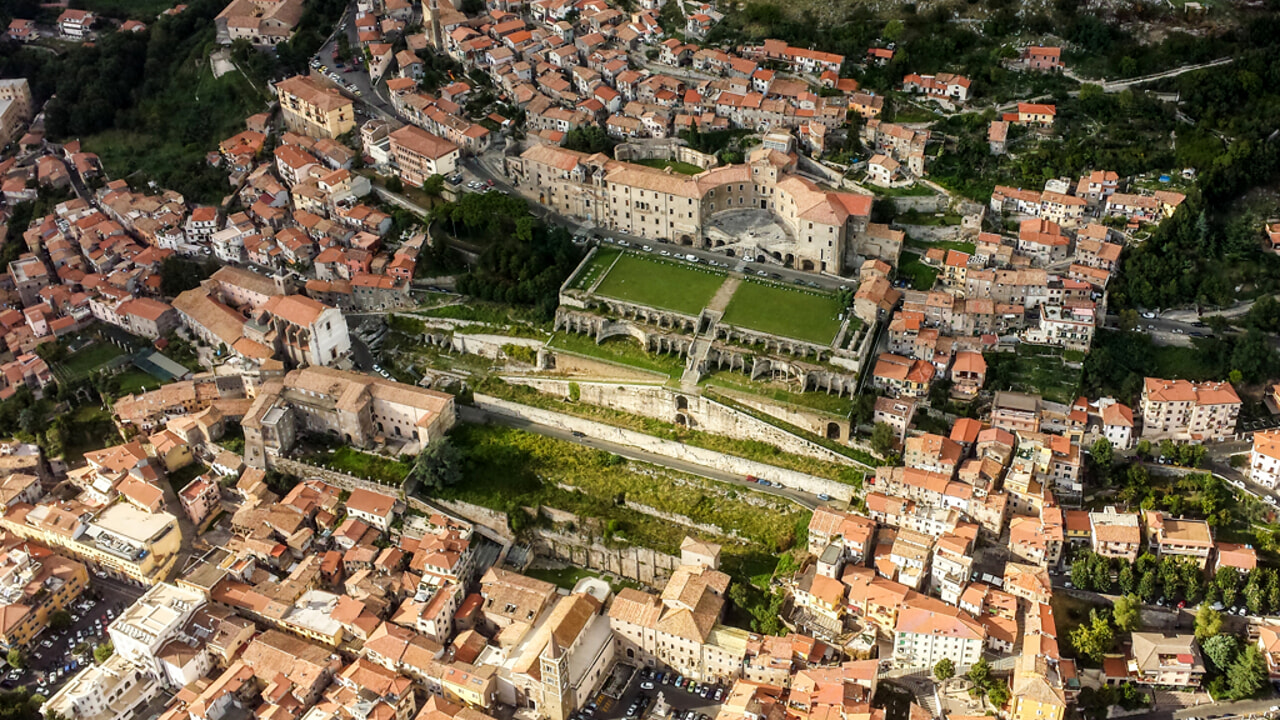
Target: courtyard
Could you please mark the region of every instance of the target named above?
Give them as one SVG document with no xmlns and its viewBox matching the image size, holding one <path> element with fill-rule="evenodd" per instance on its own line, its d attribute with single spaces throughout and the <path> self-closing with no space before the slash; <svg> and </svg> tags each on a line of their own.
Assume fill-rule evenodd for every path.
<svg viewBox="0 0 1280 720">
<path fill-rule="evenodd" d="M 723 319 L 726 324 L 821 345 L 828 345 L 833 342 L 841 324 L 840 314 L 844 309 L 836 296 L 828 293 L 801 289 L 749 279 L 738 287 L 727 307 Z"/>
<path fill-rule="evenodd" d="M 721 271 L 677 261 L 648 257 L 631 253 L 623 253 L 608 271 L 594 292 L 601 296 L 694 316 L 698 315 L 725 281 L 726 274 Z"/>
</svg>

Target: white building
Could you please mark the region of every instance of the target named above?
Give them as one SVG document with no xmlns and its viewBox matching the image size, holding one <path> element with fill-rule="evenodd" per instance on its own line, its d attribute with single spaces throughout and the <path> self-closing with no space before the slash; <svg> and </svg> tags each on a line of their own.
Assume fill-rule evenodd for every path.
<svg viewBox="0 0 1280 720">
<path fill-rule="evenodd" d="M 1114 402 L 1103 407 L 1101 411 L 1103 434 L 1116 450 L 1127 450 L 1132 444 L 1132 436 L 1134 424 L 1132 409 L 1120 403 Z"/>
<path fill-rule="evenodd" d="M 1250 457 L 1250 476 L 1253 481 L 1263 486 L 1275 489 L 1280 483 L 1280 431 L 1256 432 L 1253 437 L 1253 445 Z"/>
<path fill-rule="evenodd" d="M 117 655 L 163 685 L 176 690 L 184 687 L 205 674 L 210 666 L 201 641 L 187 636 L 186 629 L 193 616 L 205 603 L 204 597 L 197 592 L 161 582 L 152 587 L 108 626 L 108 633 Z M 206 655 L 204 660 L 179 653 L 176 662 L 167 645 L 174 640 L 199 649 L 196 655 Z"/>
<path fill-rule="evenodd" d="M 930 598 L 917 598 L 899 612 L 895 629 L 894 662 L 897 667 L 918 667 L 931 668 L 943 658 L 949 658 L 956 667 L 974 664 L 981 657 L 987 634 L 985 628 L 965 612 Z"/>
<path fill-rule="evenodd" d="M 91 664 L 74 676 L 45 703 L 42 709 L 47 717 L 55 713 L 63 717 L 81 720 L 127 720 L 141 715 L 142 709 L 159 693 L 160 685 L 152 677 L 117 653 L 101 665 Z"/>
</svg>

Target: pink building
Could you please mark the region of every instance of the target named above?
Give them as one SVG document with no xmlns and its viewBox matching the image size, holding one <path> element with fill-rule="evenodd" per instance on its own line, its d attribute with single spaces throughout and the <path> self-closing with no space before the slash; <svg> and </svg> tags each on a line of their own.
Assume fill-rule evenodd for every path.
<svg viewBox="0 0 1280 720">
<path fill-rule="evenodd" d="M 183 488 L 179 494 L 180 502 L 185 512 L 194 524 L 198 527 L 220 506 L 220 490 L 218 484 L 212 481 L 206 476 L 200 476 Z"/>
</svg>

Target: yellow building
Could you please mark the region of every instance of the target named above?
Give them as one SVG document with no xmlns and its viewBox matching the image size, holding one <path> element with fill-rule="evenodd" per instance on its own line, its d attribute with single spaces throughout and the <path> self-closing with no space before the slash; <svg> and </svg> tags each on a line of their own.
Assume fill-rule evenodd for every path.
<svg viewBox="0 0 1280 720">
<path fill-rule="evenodd" d="M 496 691 L 496 680 L 493 666 L 475 666 L 458 661 L 446 666 L 439 679 L 441 689 L 446 700 L 474 708 L 487 709 L 494 703 Z"/>
<path fill-rule="evenodd" d="M 8 548 L 0 556 L 0 630 L 0 643 L 9 648 L 27 646 L 45 628 L 51 614 L 65 608 L 88 587 L 88 572 L 83 564 L 57 555 L 47 548 L 25 543 Z"/>
<path fill-rule="evenodd" d="M 40 543 L 62 554 L 93 565 L 109 574 L 151 584 L 162 581 L 176 562 L 181 543 L 181 534 L 176 517 L 167 512 L 147 513 L 127 503 L 116 503 L 85 523 L 75 514 L 51 505 L 17 506 L 0 518 L 0 526 L 22 538 Z"/>
<path fill-rule="evenodd" d="M 1062 720 L 1066 714 L 1067 702 L 1056 664 L 1051 665 L 1045 655 L 1040 654 L 1042 635 L 1027 635 L 1023 652 L 1019 659 L 1012 678 L 1012 691 L 1010 703 L 1010 720 Z"/>
<path fill-rule="evenodd" d="M 276 87 L 284 121 L 288 130 L 317 138 L 336 138 L 356 128 L 353 102 L 334 89 L 324 87 L 305 76 L 296 76 L 277 83 Z"/>
</svg>

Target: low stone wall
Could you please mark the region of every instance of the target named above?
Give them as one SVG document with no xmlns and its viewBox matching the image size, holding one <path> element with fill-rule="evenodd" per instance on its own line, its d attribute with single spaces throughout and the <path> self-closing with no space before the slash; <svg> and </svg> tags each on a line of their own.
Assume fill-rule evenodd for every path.
<svg viewBox="0 0 1280 720">
<path fill-rule="evenodd" d="M 908 196 L 899 196 L 890 198 L 897 212 L 904 212 L 913 209 L 923 213 L 935 213 L 947 210 L 950 202 L 946 196 L 936 195 Z"/>
<path fill-rule="evenodd" d="M 677 392 L 657 384 L 576 381 L 551 378 L 509 376 L 504 378 L 508 383 L 525 385 L 561 399 L 570 399 L 573 385 L 578 388 L 579 402 L 609 408 L 730 437 L 761 441 L 774 445 L 787 452 L 841 464 L 857 464 L 848 457 L 723 404 L 705 397 Z M 826 435 L 827 428 L 823 427 L 817 434 Z M 803 428 L 807 424 L 794 423 Z M 847 422 L 842 426 L 847 433 Z"/>
<path fill-rule="evenodd" d="M 515 539 L 510 529 L 509 519 L 506 513 L 463 501 L 437 499 L 432 499 L 433 503 L 480 527 L 486 528 L 495 534 L 505 539 L 507 543 L 513 543 Z M 416 509 L 429 512 L 434 509 L 431 505 L 416 498 L 410 498 L 410 505 Z"/>
<path fill-rule="evenodd" d="M 268 466 L 272 469 L 304 479 L 318 479 L 344 490 L 364 489 L 386 495 L 402 497 L 402 491 L 400 487 L 384 485 L 377 482 L 356 477 L 349 474 L 321 467 L 289 458 L 268 455 Z"/>
<path fill-rule="evenodd" d="M 948 241 L 961 239 L 966 235 L 966 231 L 959 225 L 921 225 L 899 224 L 895 223 L 895 226 L 903 230 L 910 238 L 927 242 Z"/>
<path fill-rule="evenodd" d="M 687 163 L 705 170 L 718 166 L 719 162 L 715 155 L 702 153 L 693 149 L 679 139 L 638 139 L 614 147 L 615 158 L 620 161 L 634 162 L 653 159 L 670 160 Z"/>
<path fill-rule="evenodd" d="M 487 412 L 523 419 L 531 422 L 583 433 L 591 437 L 734 474 L 749 475 L 780 483 L 787 487 L 814 494 L 824 494 L 843 500 L 852 500 L 854 488 L 838 482 L 703 448 L 699 448 L 598 422 L 548 410 L 527 406 L 476 393 L 474 400 L 477 407 Z"/>
<path fill-rule="evenodd" d="M 534 539 L 532 547 L 536 554 L 592 570 L 611 573 L 653 587 L 661 587 L 665 585 L 672 573 L 680 564 L 680 558 L 649 549 L 634 546 L 608 547 L 595 538 L 538 528 L 532 532 Z"/>
</svg>

